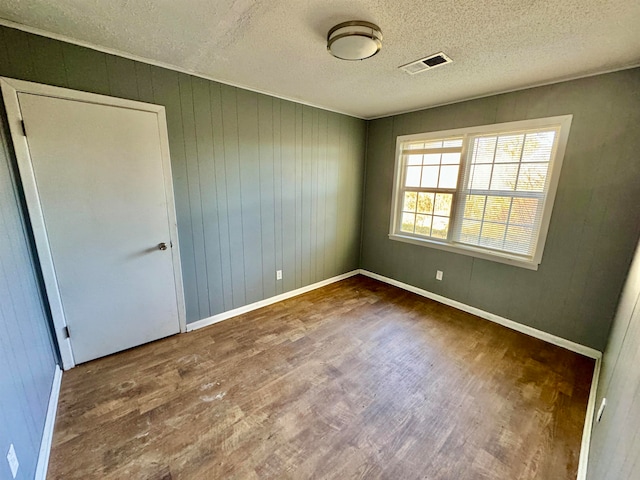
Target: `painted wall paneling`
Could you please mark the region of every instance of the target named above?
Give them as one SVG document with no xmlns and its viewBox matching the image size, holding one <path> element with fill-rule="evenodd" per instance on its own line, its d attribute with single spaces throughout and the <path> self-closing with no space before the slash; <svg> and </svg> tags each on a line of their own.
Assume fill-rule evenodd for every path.
<svg viewBox="0 0 640 480">
<path fill-rule="evenodd" d="M 640 460 L 638 454 L 640 449 L 640 255 L 640 243 L 632 267 L 629 273 L 617 312 L 604 357 L 596 404 L 596 408 L 600 406 L 603 398 L 608 399 L 601 421 L 593 426 L 587 478 L 591 480 L 630 480 L 640 478 Z"/>
<path fill-rule="evenodd" d="M 20 464 L 17 479 L 32 479 L 35 473 L 49 399 L 56 367 L 56 354 L 53 348 L 48 325 L 49 318 L 40 293 L 39 278 L 32 253 L 29 229 L 25 222 L 20 190 L 14 175 L 15 165 L 8 139 L 8 132 L 4 110 L 0 107 L 0 208 L 0 453 L 0 478 L 12 478 L 5 456 L 13 442 Z"/>
<path fill-rule="evenodd" d="M 629 206 L 640 204 L 640 163 L 636 160 L 640 147 L 640 69 L 629 70 L 505 94 L 376 120 L 369 122 L 363 224 L 361 268 L 407 283 L 538 329 L 599 350 L 604 348 L 615 309 L 640 231 L 637 209 Z M 401 135 L 560 115 L 573 114 L 573 119 L 542 263 L 537 272 L 461 255 L 388 240 L 396 136 Z M 444 281 L 435 281 L 435 270 L 444 270 Z"/>
<path fill-rule="evenodd" d="M 166 109 L 184 282 L 187 322 L 191 322 L 310 284 L 357 268 L 360 242 L 361 192 L 363 183 L 365 121 L 278 99 L 0 26 L 0 75 L 52 85 L 163 105 Z M 275 275 L 277 269 L 283 269 L 283 280 L 275 281 Z"/>
</svg>

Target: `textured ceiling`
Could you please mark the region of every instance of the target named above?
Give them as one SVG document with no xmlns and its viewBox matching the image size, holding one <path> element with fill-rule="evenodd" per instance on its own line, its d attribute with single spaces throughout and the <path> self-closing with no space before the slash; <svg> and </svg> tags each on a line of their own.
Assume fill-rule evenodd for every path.
<svg viewBox="0 0 640 480">
<path fill-rule="evenodd" d="M 625 0 L 311 0 L 0 0 L 1 18 L 85 44 L 168 65 L 206 77 L 360 117 L 372 118 L 640 64 L 640 0 Z M 348 62 L 335 59 L 326 52 L 326 32 L 336 24 L 353 18 L 377 23 L 384 33 L 382 52 L 363 62 Z M 411 77 L 396 67 L 443 50 L 455 62 Z"/>
</svg>

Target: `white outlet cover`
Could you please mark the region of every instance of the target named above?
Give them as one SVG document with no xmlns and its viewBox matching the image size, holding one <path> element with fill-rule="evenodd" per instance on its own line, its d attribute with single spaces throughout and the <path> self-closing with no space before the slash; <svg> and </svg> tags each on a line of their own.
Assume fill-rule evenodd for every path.
<svg viewBox="0 0 640 480">
<path fill-rule="evenodd" d="M 277 270 L 276 274 L 276 278 L 277 280 L 281 280 L 282 278 L 282 270 Z"/>
<path fill-rule="evenodd" d="M 598 422 L 600 422 L 605 408 L 606 406 L 606 398 L 603 398 L 600 406 L 597 413 L 596 420 Z"/>
<path fill-rule="evenodd" d="M 12 473 L 13 478 L 15 479 L 18 471 L 19 465 L 19 463 L 15 449 L 13 444 L 11 444 L 8 452 L 6 456 L 8 462 Z"/>
<path fill-rule="evenodd" d="M 437 270 L 436 275 L 436 280 L 437 280 L 441 281 L 443 278 L 443 271 Z"/>
</svg>

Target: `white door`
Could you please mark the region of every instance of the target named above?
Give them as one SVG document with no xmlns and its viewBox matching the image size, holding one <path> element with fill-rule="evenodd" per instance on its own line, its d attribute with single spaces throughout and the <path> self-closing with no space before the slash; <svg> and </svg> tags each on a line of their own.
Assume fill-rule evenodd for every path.
<svg viewBox="0 0 640 480">
<path fill-rule="evenodd" d="M 26 134 L 26 142 L 61 305 L 69 334 L 74 363 L 81 363 L 179 332 L 178 301 L 179 295 L 172 257 L 172 242 L 169 211 L 173 210 L 172 195 L 167 194 L 166 172 L 163 167 L 159 129 L 164 127 L 159 122 L 157 113 L 122 107 L 18 92 L 17 96 Z"/>
</svg>

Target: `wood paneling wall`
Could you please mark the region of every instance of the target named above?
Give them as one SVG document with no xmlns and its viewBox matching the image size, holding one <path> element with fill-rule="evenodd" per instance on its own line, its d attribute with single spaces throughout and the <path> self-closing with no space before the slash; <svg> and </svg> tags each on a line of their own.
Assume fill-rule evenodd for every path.
<svg viewBox="0 0 640 480">
<path fill-rule="evenodd" d="M 25 80 L 158 104 L 166 107 L 188 318 L 190 322 L 353 270 L 358 266 L 365 142 L 365 121 L 293 103 L 0 26 L 0 75 Z M 2 460 L 13 441 L 20 461 L 20 478 L 33 478 L 56 361 L 53 353 L 22 213 L 17 202 L 6 136 L 0 152 L 0 366 L 0 452 L 0 478 L 10 478 L 7 462 Z M 276 281 L 275 270 L 283 269 L 283 280 Z"/>
<path fill-rule="evenodd" d="M 594 423 L 588 469 L 588 480 L 634 480 L 640 478 L 640 280 L 640 243 L 629 273 L 617 312 L 607 347 L 604 354 L 596 404 L 596 411 L 604 397 L 608 400 L 600 423 Z"/>
<path fill-rule="evenodd" d="M 368 137 L 361 267 L 533 327 L 600 350 L 604 348 L 617 303 L 640 232 L 640 163 L 638 155 L 640 148 L 640 69 L 629 70 L 536 88 L 375 120 L 368 124 Z M 388 239 L 396 136 L 401 135 L 560 115 L 573 114 L 573 119 L 542 263 L 537 272 L 449 252 L 393 241 Z M 436 270 L 444 270 L 444 281 L 435 281 Z"/>
<path fill-rule="evenodd" d="M 4 27 L 0 27 L 0 75 L 42 83 L 158 104 L 166 106 L 187 311 L 187 322 L 191 322 L 310 284 L 357 268 L 360 248 L 361 210 L 365 144 L 365 121 L 290 102 Z M 276 272 L 283 269 L 283 279 L 276 282 Z"/>
<path fill-rule="evenodd" d="M 53 85 L 164 105 L 167 112 L 188 318 L 191 322 L 346 272 L 359 266 L 598 349 L 604 347 L 620 290 L 640 232 L 637 207 L 640 202 L 640 134 L 640 69 L 631 70 L 496 96 L 372 121 L 367 128 L 364 121 L 282 100 L 0 26 L 0 75 Z M 387 238 L 393 173 L 395 136 L 399 135 L 570 113 L 574 118 L 543 263 L 537 272 L 441 251 L 391 241 Z M 25 479 L 34 471 L 55 361 L 23 220 L 11 175 L 4 136 L 0 162 L 0 239 L 0 358 L 2 362 L 0 400 L 0 446 L 6 453 L 9 442 L 15 443 Z M 617 370 L 606 371 L 604 392 L 621 401 L 608 411 L 610 426 L 596 427 L 592 455 L 593 473 L 614 461 L 606 449 L 623 438 L 636 447 L 637 413 L 637 368 L 630 367 L 637 336 L 618 342 L 620 329 L 636 332 L 637 321 L 617 326 L 607 356 L 619 358 Z M 360 247 L 365 143 L 368 137 L 368 150 L 362 251 Z M 620 472 L 635 473 L 639 467 L 631 455 L 617 463 Z M 445 281 L 435 282 L 435 269 L 445 270 Z M 8 475 L 6 462 L 0 462 L 0 476 Z M 276 269 L 284 270 L 283 281 L 275 281 Z"/>
<path fill-rule="evenodd" d="M 11 443 L 14 444 L 20 465 L 16 479 L 30 479 L 34 477 L 50 393 L 54 376 L 56 360 L 48 328 L 48 319 L 40 292 L 36 271 L 16 185 L 7 139 L 7 133 L 4 117 L 0 115 L 0 454 L 0 479 L 13 479 L 5 457 Z"/>
</svg>

